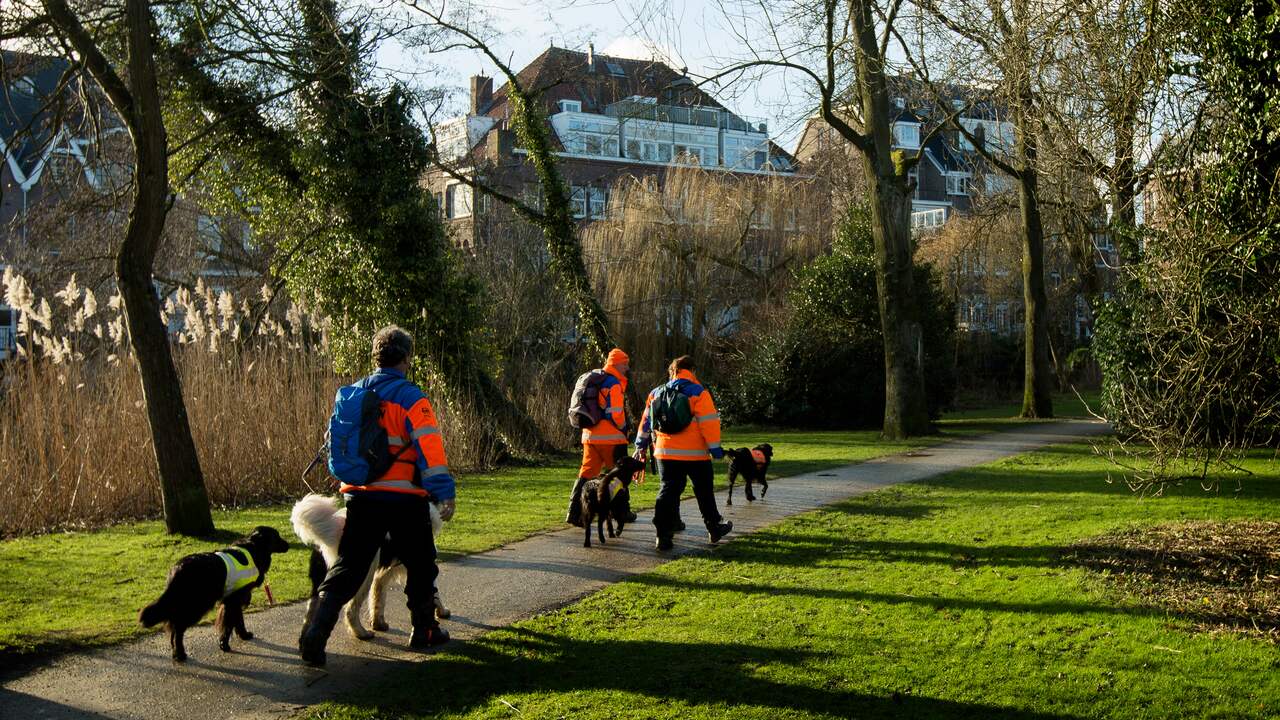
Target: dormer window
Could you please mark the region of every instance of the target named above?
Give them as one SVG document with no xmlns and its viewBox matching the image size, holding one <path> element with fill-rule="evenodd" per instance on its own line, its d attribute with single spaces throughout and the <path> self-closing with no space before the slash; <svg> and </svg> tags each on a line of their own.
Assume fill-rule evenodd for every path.
<svg viewBox="0 0 1280 720">
<path fill-rule="evenodd" d="M 569 100 L 561 100 L 559 103 L 560 112 L 569 112 L 578 113 L 582 112 L 582 105 L 581 101 Z"/>
</svg>

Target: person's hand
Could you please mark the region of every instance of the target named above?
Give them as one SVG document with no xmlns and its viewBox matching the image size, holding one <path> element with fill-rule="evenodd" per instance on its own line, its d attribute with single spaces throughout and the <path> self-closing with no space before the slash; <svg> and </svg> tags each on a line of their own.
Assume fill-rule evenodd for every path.
<svg viewBox="0 0 1280 720">
<path fill-rule="evenodd" d="M 709 448 L 709 451 L 713 458 L 717 460 L 723 459 L 725 456 L 725 451 L 720 447 Z"/>
<path fill-rule="evenodd" d="M 449 499 L 441 501 L 439 510 L 442 521 L 450 521 L 454 515 L 456 508 L 455 499 Z"/>
</svg>

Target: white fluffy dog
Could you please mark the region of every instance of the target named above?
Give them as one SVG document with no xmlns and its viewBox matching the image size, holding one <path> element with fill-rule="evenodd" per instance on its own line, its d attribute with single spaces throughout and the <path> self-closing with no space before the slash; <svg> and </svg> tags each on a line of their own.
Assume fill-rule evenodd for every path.
<svg viewBox="0 0 1280 720">
<path fill-rule="evenodd" d="M 318 588 L 328 570 L 337 560 L 339 543 L 345 526 L 346 508 L 340 508 L 336 497 L 309 493 L 295 504 L 291 513 L 291 522 L 297 536 L 313 550 L 310 566 L 312 590 L 304 622 L 304 628 L 310 623 L 315 609 Z M 371 607 L 370 623 L 375 631 L 389 630 L 384 614 L 387 587 L 394 581 L 403 584 L 404 567 L 396 558 L 383 559 L 380 550 L 371 564 L 365 580 L 355 596 L 344 608 L 343 618 L 348 630 L 353 637 L 364 640 L 372 638 L 373 632 L 365 628 L 361 621 L 362 609 L 368 599 Z M 433 536 L 438 537 L 443 523 L 436 504 L 431 502 L 430 509 Z M 450 613 L 437 591 L 433 597 L 437 618 L 448 618 Z"/>
</svg>

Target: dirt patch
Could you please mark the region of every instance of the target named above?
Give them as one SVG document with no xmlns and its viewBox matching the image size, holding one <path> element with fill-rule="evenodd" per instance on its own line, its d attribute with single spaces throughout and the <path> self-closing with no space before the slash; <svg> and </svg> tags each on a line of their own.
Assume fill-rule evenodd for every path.
<svg viewBox="0 0 1280 720">
<path fill-rule="evenodd" d="M 1196 522 L 1127 529 L 1077 543 L 1064 552 L 1064 561 L 1102 573 L 1113 587 L 1142 599 L 1145 603 L 1192 619 L 1201 629 L 1214 632 L 1231 632 L 1263 637 L 1280 644 L 1280 521 L 1240 521 L 1236 522 Z"/>
</svg>

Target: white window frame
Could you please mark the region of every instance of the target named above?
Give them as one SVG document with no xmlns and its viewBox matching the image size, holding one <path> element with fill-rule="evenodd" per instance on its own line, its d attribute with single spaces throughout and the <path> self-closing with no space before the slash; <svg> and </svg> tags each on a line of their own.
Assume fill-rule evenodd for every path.
<svg viewBox="0 0 1280 720">
<path fill-rule="evenodd" d="M 920 146 L 920 125 L 917 123 L 899 121 L 894 123 L 893 130 L 893 143 L 894 147 L 898 147 L 912 149 L 918 149 Z"/>
<path fill-rule="evenodd" d="M 941 207 L 924 210 L 914 211 L 911 215 L 911 225 L 913 229 L 929 229 L 940 228 L 945 224 L 947 217 L 946 208 Z"/>
<path fill-rule="evenodd" d="M 577 219 L 584 219 L 587 215 L 587 206 L 588 202 L 587 188 L 582 186 L 571 186 L 570 201 L 573 217 Z"/>
<path fill-rule="evenodd" d="M 946 176 L 946 191 L 948 195 L 959 195 L 968 196 L 970 193 L 969 187 L 970 173 L 962 172 L 949 172 Z"/>
<path fill-rule="evenodd" d="M 464 183 L 452 183 L 447 186 L 445 191 L 446 215 L 449 219 L 457 219 L 471 217 L 473 213 L 473 201 L 472 188 Z"/>
<path fill-rule="evenodd" d="M 598 187 L 589 187 L 587 190 L 588 210 L 589 216 L 593 219 L 602 219 L 607 217 L 609 196 L 607 189 Z"/>
<path fill-rule="evenodd" d="M 558 104 L 561 112 L 571 112 L 578 113 L 582 112 L 582 105 L 581 101 L 573 100 L 560 100 Z"/>
</svg>

